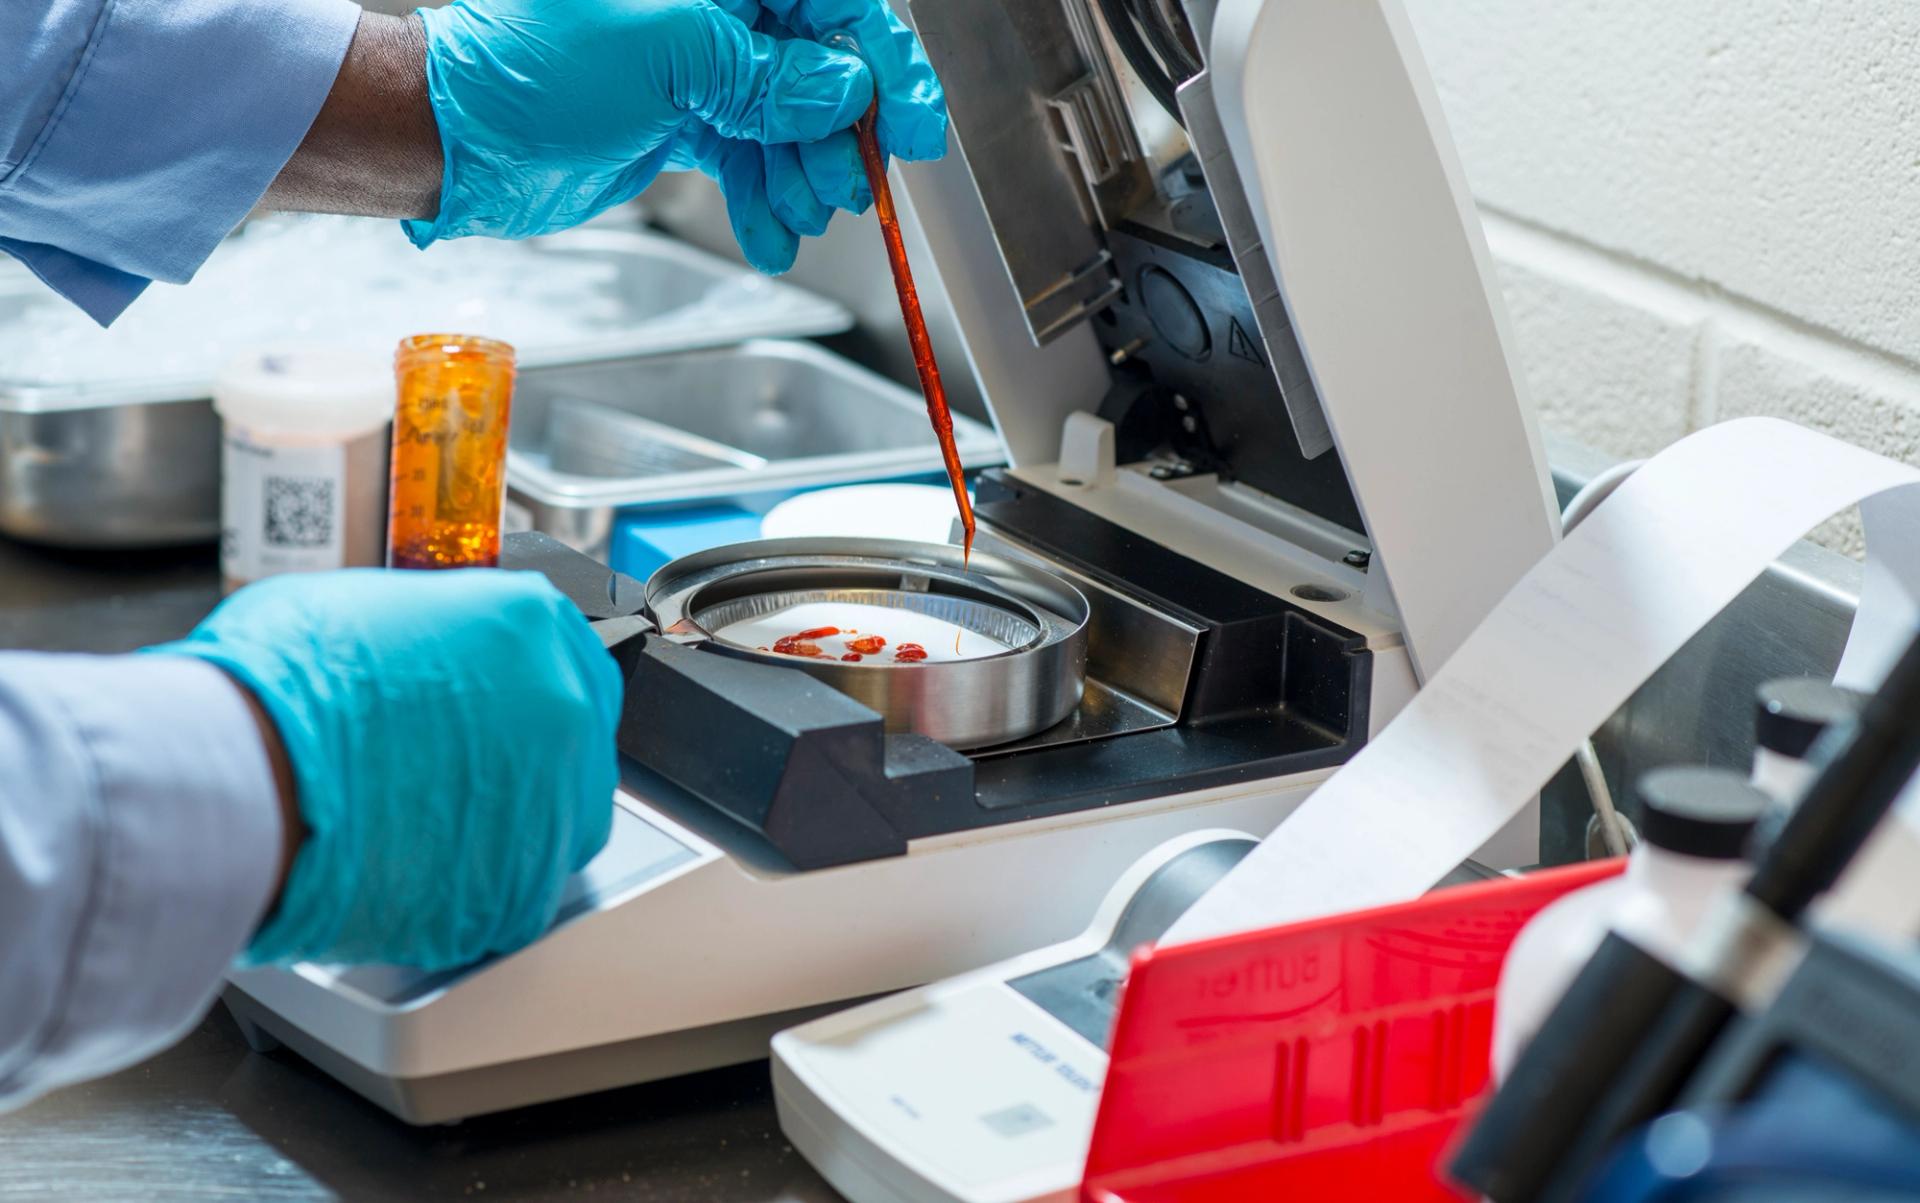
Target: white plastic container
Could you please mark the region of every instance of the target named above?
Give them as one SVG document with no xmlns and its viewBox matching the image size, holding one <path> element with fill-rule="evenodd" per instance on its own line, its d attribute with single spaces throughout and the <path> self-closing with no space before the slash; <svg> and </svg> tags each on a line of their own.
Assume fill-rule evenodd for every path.
<svg viewBox="0 0 1920 1203">
<path fill-rule="evenodd" d="M 269 350 L 241 358 L 220 374 L 214 390 L 214 406 L 222 421 L 222 572 L 229 590 L 273 574 L 380 565 L 384 562 L 390 429 L 395 393 L 392 376 L 383 356 L 344 349 L 314 347 Z"/>
<path fill-rule="evenodd" d="M 1855 719 L 1866 695 L 1816 678 L 1778 678 L 1764 682 L 1756 692 L 1755 730 L 1756 742 L 1750 780 L 1774 798 L 1783 811 L 1792 810 L 1817 770 L 1806 758 L 1821 735 L 1832 726 Z"/>
<path fill-rule="evenodd" d="M 1743 857 L 1747 842 L 1772 800 L 1735 772 L 1683 766 L 1658 770 L 1641 778 L 1640 837 L 1621 876 L 1572 892 L 1542 910 L 1524 927 L 1509 951 L 1497 990 L 1492 1055 L 1495 1078 L 1502 1080 L 1566 989 L 1613 928 L 1631 931 L 1644 945 L 1650 935 L 1655 947 L 1677 948 L 1693 934 L 1712 897 L 1743 882 L 1749 867 Z"/>
</svg>

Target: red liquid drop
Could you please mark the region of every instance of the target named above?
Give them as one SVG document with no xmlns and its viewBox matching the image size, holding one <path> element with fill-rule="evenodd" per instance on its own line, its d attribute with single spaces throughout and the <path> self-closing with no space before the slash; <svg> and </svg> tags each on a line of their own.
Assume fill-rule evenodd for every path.
<svg viewBox="0 0 1920 1203">
<path fill-rule="evenodd" d="M 805 658 L 834 659 L 833 653 L 810 641 L 844 634 L 841 628 L 828 626 L 808 629 L 776 640 L 771 649 L 774 653 Z M 860 663 L 866 656 L 878 654 L 888 645 L 886 638 L 879 635 L 868 635 L 846 641 L 847 652 L 837 657 L 840 662 Z M 893 658 L 895 662 L 911 663 L 927 660 L 929 655 L 921 644 L 907 642 L 897 645 Z M 766 652 L 769 648 L 761 647 L 759 651 Z M 956 634 L 956 650 L 958 646 L 958 634 Z M 848 629 L 845 634 L 856 633 Z"/>
</svg>

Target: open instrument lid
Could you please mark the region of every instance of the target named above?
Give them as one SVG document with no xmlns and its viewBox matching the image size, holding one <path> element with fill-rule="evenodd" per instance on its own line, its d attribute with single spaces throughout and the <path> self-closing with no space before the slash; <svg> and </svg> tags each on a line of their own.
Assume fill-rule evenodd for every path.
<svg viewBox="0 0 1920 1203">
<path fill-rule="evenodd" d="M 1477 217 L 1401 0 L 904 0 L 948 91 L 958 153 L 900 176 L 1016 472 L 1057 461 L 1067 415 L 1093 411 L 1114 423 L 1121 463 L 1153 459 L 1169 479 L 1209 473 L 1356 534 L 1384 578 L 1420 675 L 1430 675 L 1557 536 L 1557 519 L 1537 428 L 1504 345 L 1505 318 Z M 1159 68 L 1172 80 L 1175 113 L 1156 103 L 1146 81 Z"/>
</svg>

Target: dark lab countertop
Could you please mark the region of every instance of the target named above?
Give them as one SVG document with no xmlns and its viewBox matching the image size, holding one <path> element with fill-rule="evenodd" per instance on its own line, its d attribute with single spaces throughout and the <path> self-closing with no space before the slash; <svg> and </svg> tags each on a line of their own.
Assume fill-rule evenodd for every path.
<svg viewBox="0 0 1920 1203">
<path fill-rule="evenodd" d="M 254 1055 L 218 1006 L 181 1044 L 130 1070 L 54 1094 L 21 1112 L 0 1117 L 0 1198 L 123 1199 L 599 1199 L 694 1203 L 831 1203 L 839 1199 L 784 1140 L 776 1119 L 764 1061 L 433 1128 L 412 1129 L 340 1086 L 289 1052 Z M 119 652 L 184 634 L 218 599 L 218 575 L 211 551 L 92 555 L 39 551 L 0 539 L 0 648 Z"/>
</svg>

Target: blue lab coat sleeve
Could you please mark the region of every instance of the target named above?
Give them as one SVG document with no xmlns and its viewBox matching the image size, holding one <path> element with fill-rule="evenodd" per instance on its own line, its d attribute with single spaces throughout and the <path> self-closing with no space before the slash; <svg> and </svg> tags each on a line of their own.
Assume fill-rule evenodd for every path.
<svg viewBox="0 0 1920 1203">
<path fill-rule="evenodd" d="M 152 280 L 184 283 L 260 199 L 302 140 L 332 87 L 361 12 L 350 0 L 7 0 L 0 4 L 0 247 L 104 325 L 125 309 Z"/>
<path fill-rule="evenodd" d="M 239 687 L 218 669 L 197 660 L 168 656 L 95 657 L 0 653 L 0 1111 L 25 1102 L 50 1089 L 126 1066 L 170 1044 L 190 1029 L 211 1002 L 225 969 L 247 941 L 269 903 L 280 861 L 282 831 L 271 769 Z"/>
</svg>

